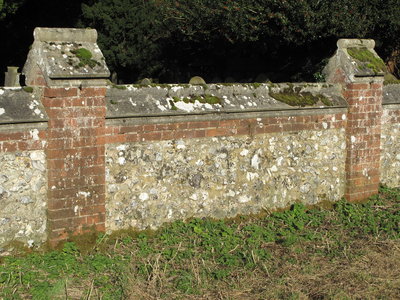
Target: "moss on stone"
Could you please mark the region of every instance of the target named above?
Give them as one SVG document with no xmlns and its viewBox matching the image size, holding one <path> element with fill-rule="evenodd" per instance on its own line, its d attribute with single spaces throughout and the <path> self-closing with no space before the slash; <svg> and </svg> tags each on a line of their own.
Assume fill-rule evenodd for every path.
<svg viewBox="0 0 400 300">
<path fill-rule="evenodd" d="M 385 73 L 384 80 L 384 85 L 395 84 L 400 84 L 400 80 L 398 79 L 393 75 L 389 73 L 387 73 L 386 75 Z"/>
<path fill-rule="evenodd" d="M 298 106 L 302 107 L 309 106 L 313 106 L 319 102 L 320 102 L 327 106 L 333 106 L 333 102 L 323 95 L 319 94 L 314 96 L 311 92 L 301 92 L 298 86 L 294 88 L 292 84 L 288 84 L 290 85 L 282 91 L 277 93 L 270 92 L 270 96 L 279 101 L 287 104 L 291 106 Z"/>
<path fill-rule="evenodd" d="M 22 87 L 23 90 L 28 93 L 32 93 L 33 91 L 33 87 L 27 86 Z"/>
<path fill-rule="evenodd" d="M 125 85 L 121 85 L 111 84 L 111 87 L 114 88 L 122 90 L 126 90 L 127 88 L 127 86 Z"/>
<path fill-rule="evenodd" d="M 348 54 L 353 58 L 357 60 L 360 64 L 360 68 L 363 69 L 370 70 L 376 74 L 384 72 L 386 72 L 386 66 L 382 59 L 379 57 L 375 56 L 375 54 L 371 52 L 371 51 L 364 47 L 360 48 L 355 47 L 351 47 L 347 49 Z"/>
<path fill-rule="evenodd" d="M 262 83 L 254 82 L 256 83 L 250 83 L 249 86 L 254 88 L 255 89 L 260 88 L 258 87 L 262 86 Z"/>
<path fill-rule="evenodd" d="M 79 60 L 80 61 L 77 67 L 81 67 L 88 66 L 92 68 L 99 64 L 96 60 L 92 59 L 93 55 L 92 54 L 88 49 L 84 48 L 79 48 L 75 50 L 73 50 L 70 52 L 76 55 L 76 56 Z"/>
</svg>

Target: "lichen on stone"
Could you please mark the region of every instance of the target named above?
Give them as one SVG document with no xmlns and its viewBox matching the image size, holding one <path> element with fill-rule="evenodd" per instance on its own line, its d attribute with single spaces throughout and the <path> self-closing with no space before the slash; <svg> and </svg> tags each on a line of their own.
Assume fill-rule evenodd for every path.
<svg viewBox="0 0 400 300">
<path fill-rule="evenodd" d="M 206 103 L 211 104 L 221 104 L 222 102 L 221 98 L 219 98 L 219 97 L 207 94 L 203 95 L 196 95 L 198 96 L 193 95 L 186 97 L 182 98 L 176 97 L 172 97 L 174 102 L 178 102 L 182 101 L 186 103 L 194 103 L 197 101 L 204 104 Z"/>
<path fill-rule="evenodd" d="M 351 57 L 359 62 L 359 65 L 361 69 L 366 70 L 370 70 L 374 73 L 376 74 L 386 72 L 386 68 L 385 64 L 381 58 L 377 56 L 372 52 L 368 49 L 364 47 L 360 48 L 356 47 L 349 47 L 348 49 L 347 47 L 347 52 Z"/>
</svg>

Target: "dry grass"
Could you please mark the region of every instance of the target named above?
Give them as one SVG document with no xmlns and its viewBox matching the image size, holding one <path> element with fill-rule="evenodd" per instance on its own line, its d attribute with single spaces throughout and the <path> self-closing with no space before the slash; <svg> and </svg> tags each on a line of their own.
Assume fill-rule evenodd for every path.
<svg viewBox="0 0 400 300">
<path fill-rule="evenodd" d="M 128 288 L 129 300 L 180 299 L 212 300 L 219 299 L 347 299 L 400 299 L 400 240 L 386 240 L 382 241 L 374 239 L 367 240 L 360 239 L 352 241 L 341 255 L 334 257 L 325 256 L 318 254 L 313 250 L 330 246 L 322 244 L 308 242 L 288 248 L 283 246 L 271 245 L 270 250 L 273 258 L 266 262 L 263 262 L 261 267 L 252 272 L 244 269 L 237 270 L 230 278 L 224 281 L 215 282 L 211 279 L 197 295 L 186 295 L 178 292 L 172 288 L 170 282 L 175 278 L 170 278 L 158 265 L 160 257 L 156 255 L 153 259 L 148 261 L 154 268 L 151 276 L 145 282 L 139 278 L 130 278 Z M 192 261 L 191 268 L 194 274 L 199 273 L 199 269 L 206 267 L 200 262 Z M 197 276 L 198 284 L 201 285 L 201 278 Z"/>
</svg>

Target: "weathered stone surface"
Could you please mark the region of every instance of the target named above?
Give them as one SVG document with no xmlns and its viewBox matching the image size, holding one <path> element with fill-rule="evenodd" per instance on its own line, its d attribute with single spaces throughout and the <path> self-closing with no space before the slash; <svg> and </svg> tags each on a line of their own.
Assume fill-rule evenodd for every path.
<svg viewBox="0 0 400 300">
<path fill-rule="evenodd" d="M 276 208 L 285 207 L 297 201 L 309 204 L 314 204 L 326 199 L 337 201 L 344 195 L 345 181 L 345 138 L 344 129 L 329 129 L 321 131 L 307 131 L 287 133 L 274 133 L 249 137 L 227 137 L 118 144 L 106 146 L 106 167 L 107 177 L 106 226 L 109 231 L 132 227 L 139 229 L 159 227 L 163 223 L 178 219 L 207 216 L 219 218 L 260 212 L 263 208 Z"/>
<path fill-rule="evenodd" d="M 400 187 L 400 123 L 393 124 L 392 122 L 388 122 L 391 113 L 394 110 L 400 111 L 400 105 L 396 105 L 395 107 L 384 107 L 382 119 L 381 148 L 381 158 L 380 179 L 381 183 L 390 187 Z"/>
<path fill-rule="evenodd" d="M 393 104 L 400 103 L 400 84 L 391 84 L 389 85 L 385 85 L 383 88 L 383 104 Z"/>
<path fill-rule="evenodd" d="M 39 244 L 45 241 L 47 236 L 46 231 L 46 198 L 47 194 L 46 161 L 44 151 L 24 151 L 26 152 L 4 153 L 0 153 L 0 199 L 1 203 L 0 210 L 0 252 L 5 250 L 6 245 L 12 241 L 17 240 L 27 244 Z"/>
<path fill-rule="evenodd" d="M 24 88 L 0 88 L 0 124 L 10 123 L 8 124 L 18 123 L 41 122 L 46 122 L 48 119 L 47 115 L 38 95 L 32 90 L 25 91 Z"/>
<path fill-rule="evenodd" d="M 314 95 L 323 95 L 328 99 L 331 105 L 327 105 L 321 102 L 317 102 L 314 106 L 305 105 L 305 108 L 310 107 L 316 108 L 337 107 L 346 107 L 346 103 L 340 93 L 339 86 L 322 84 L 232 84 L 227 85 L 215 84 L 211 84 L 204 86 L 174 85 L 158 85 L 144 86 L 132 85 L 113 87 L 109 87 L 107 94 L 107 118 L 135 117 L 140 116 L 160 116 L 196 114 L 207 114 L 214 113 L 277 110 L 294 110 L 299 108 L 299 106 L 292 106 L 274 99 L 270 94 L 283 92 L 288 89 L 297 91 L 297 93 L 310 93 Z M 194 98 L 199 97 L 215 97 L 219 103 L 212 104 L 199 102 Z M 191 97 L 194 103 L 185 103 L 185 100 Z"/>
</svg>

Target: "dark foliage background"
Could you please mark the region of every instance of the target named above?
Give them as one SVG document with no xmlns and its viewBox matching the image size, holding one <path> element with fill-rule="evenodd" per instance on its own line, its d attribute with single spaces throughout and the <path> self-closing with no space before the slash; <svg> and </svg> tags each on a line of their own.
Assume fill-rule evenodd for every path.
<svg viewBox="0 0 400 300">
<path fill-rule="evenodd" d="M 110 69 L 118 74 L 119 81 L 129 83 L 144 77 L 151 77 L 163 82 L 187 82 L 190 77 L 196 75 L 203 76 L 208 82 L 223 81 L 229 77 L 236 81 L 311 81 L 320 78 L 319 73 L 324 63 L 324 59 L 332 55 L 336 48 L 336 39 L 345 37 L 358 38 L 372 38 L 376 40 L 378 53 L 387 61 L 390 71 L 399 76 L 397 68 L 400 44 L 400 0 L 199 0 L 71 0 L 67 1 L 41 0 L 0 1 L 2 8 L 0 16 L 0 31 L 2 42 L 1 68 L 5 70 L 7 65 L 23 66 L 29 47 L 33 40 L 32 33 L 35 26 L 52 27 L 92 27 L 99 31 L 99 43 L 105 55 Z"/>
</svg>

